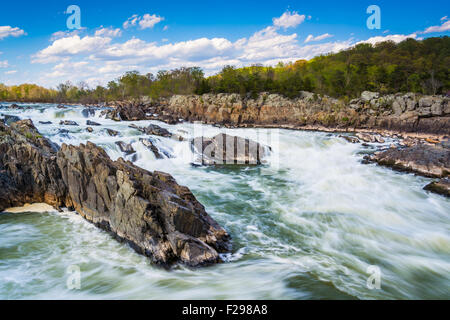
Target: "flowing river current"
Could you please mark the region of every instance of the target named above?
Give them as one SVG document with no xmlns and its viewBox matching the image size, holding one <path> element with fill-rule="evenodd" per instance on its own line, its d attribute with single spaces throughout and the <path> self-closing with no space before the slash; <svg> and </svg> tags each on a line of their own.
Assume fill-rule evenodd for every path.
<svg viewBox="0 0 450 320">
<path fill-rule="evenodd" d="M 98 229 L 73 212 L 25 212 L 0 214 L 0 299 L 404 299 L 450 299 L 450 199 L 426 192 L 422 188 L 432 180 L 372 165 L 361 164 L 364 154 L 375 149 L 357 144 L 351 144 L 334 134 L 270 129 L 226 129 L 202 125 L 203 136 L 211 137 L 221 132 L 242 137 L 259 134 L 260 140 L 270 136 L 273 151 L 266 164 L 259 167 L 226 167 L 218 168 L 193 166 L 189 143 L 161 137 L 150 137 L 128 126 L 133 123 L 141 127 L 153 123 L 179 134 L 192 137 L 196 126 L 189 123 L 170 125 L 155 121 L 117 122 L 100 117 L 100 110 L 88 119 L 100 123 L 91 134 L 86 131 L 86 119 L 82 113 L 83 107 L 77 106 L 61 109 L 49 104 L 30 104 L 26 110 L 0 110 L 4 114 L 16 115 L 22 119 L 30 118 L 43 135 L 59 145 L 64 143 L 77 145 L 91 141 L 104 148 L 113 160 L 123 157 L 146 169 L 163 171 L 172 174 L 179 184 L 188 186 L 213 218 L 231 234 L 233 241 L 233 252 L 223 256 L 225 262 L 214 266 L 196 269 L 179 266 L 166 270 L 152 265 L 147 258 L 137 254 L 125 244 L 116 242 L 109 234 Z M 70 289 L 67 285 L 70 266 L 79 266 L 81 274 L 81 289 Z M 170 157 L 158 160 L 138 139 L 152 138 L 158 148 Z M 124 157 L 115 141 L 131 143 L 137 154 Z M 75 120 L 80 126 L 59 126 L 59 120 Z M 372 285 L 371 276 L 379 276 L 380 289 Z M 110 137 L 105 128 L 117 130 L 121 136 Z M 49 120 L 53 124 L 38 124 Z"/>
</svg>

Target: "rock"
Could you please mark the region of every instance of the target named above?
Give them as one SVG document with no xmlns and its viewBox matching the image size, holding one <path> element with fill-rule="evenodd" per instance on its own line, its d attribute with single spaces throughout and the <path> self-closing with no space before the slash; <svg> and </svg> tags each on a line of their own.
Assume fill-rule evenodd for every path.
<svg viewBox="0 0 450 320">
<path fill-rule="evenodd" d="M 92 127 L 87 127 L 86 130 L 87 132 L 92 133 L 94 131 Z"/>
<path fill-rule="evenodd" d="M 59 134 L 64 135 L 68 134 L 69 132 L 69 130 L 65 129 L 59 129 L 58 132 Z"/>
<path fill-rule="evenodd" d="M 401 149 L 389 149 L 382 152 L 376 153 L 371 157 L 371 161 L 377 162 L 380 165 L 387 166 L 399 171 L 406 171 L 429 177 L 438 177 L 436 178 L 446 177 L 450 172 L 450 150 L 437 145 L 416 144 L 412 146 Z"/>
<path fill-rule="evenodd" d="M 350 136 L 339 135 L 340 138 L 342 138 L 351 143 L 359 143 L 360 141 L 359 142 L 358 138 Z"/>
<path fill-rule="evenodd" d="M 238 165 L 259 165 L 263 163 L 263 158 L 269 154 L 269 147 L 266 147 L 252 140 L 239 137 L 235 137 L 224 134 L 219 134 L 212 138 L 197 137 L 191 140 L 191 148 L 196 158 L 194 162 L 200 163 L 203 165 L 227 165 L 231 164 Z"/>
<path fill-rule="evenodd" d="M 448 139 L 440 142 L 440 146 L 447 149 L 450 149 L 450 139 Z"/>
<path fill-rule="evenodd" d="M 127 155 L 128 155 L 132 154 L 136 152 L 133 148 L 131 144 L 128 144 L 122 141 L 119 141 L 114 143 L 119 146 L 120 150 L 126 154 Z"/>
<path fill-rule="evenodd" d="M 432 97 L 424 97 L 419 100 L 419 107 L 422 108 L 428 108 L 432 106 L 433 102 L 433 101 Z"/>
<path fill-rule="evenodd" d="M 165 137 L 171 137 L 172 135 L 168 130 L 161 127 L 157 125 L 151 124 L 148 127 L 144 128 L 145 133 L 149 135 L 153 135 Z"/>
<path fill-rule="evenodd" d="M 207 213 L 188 188 L 178 185 L 172 176 L 161 172 L 149 172 L 121 159 L 112 162 L 104 150 L 89 142 L 85 145 L 75 146 L 62 145 L 60 151 L 46 139 L 41 137 L 30 119 L 13 123 L 10 128 L 0 122 L 0 211 L 10 207 L 21 206 L 27 203 L 44 202 L 58 209 L 65 207 L 75 210 L 84 218 L 98 227 L 112 233 L 116 239 L 128 243 L 134 250 L 151 258 L 153 262 L 162 265 L 171 265 L 175 263 L 183 263 L 190 266 L 200 266 L 220 262 L 219 253 L 230 251 L 230 236 Z"/>
<path fill-rule="evenodd" d="M 109 136 L 115 137 L 120 135 L 121 134 L 117 131 L 107 128 L 106 130 Z"/>
<path fill-rule="evenodd" d="M 172 135 L 168 130 L 161 127 L 157 125 L 151 124 L 147 127 L 140 127 L 134 124 L 132 124 L 128 127 L 141 131 L 140 132 L 150 135 L 153 135 L 165 137 L 172 137 Z"/>
<path fill-rule="evenodd" d="M 87 120 L 86 123 L 86 125 L 91 126 L 100 126 L 102 125 L 98 123 L 93 121 Z"/>
<path fill-rule="evenodd" d="M 8 125 L 10 125 L 15 122 L 20 121 L 20 118 L 16 116 L 12 115 L 7 115 L 5 114 L 3 115 L 5 123 Z"/>
<path fill-rule="evenodd" d="M 443 108 L 441 104 L 442 103 L 437 102 L 433 104 L 430 109 L 432 114 L 432 115 L 437 116 L 442 116 L 443 114 Z"/>
<path fill-rule="evenodd" d="M 78 123 L 74 122 L 76 121 L 65 120 L 61 120 L 59 124 L 59 125 L 74 126 L 78 126 Z"/>
<path fill-rule="evenodd" d="M 60 109 L 66 109 L 66 106 L 65 106 L 61 104 L 57 105 L 57 108 Z"/>
<path fill-rule="evenodd" d="M 378 99 L 380 95 L 380 94 L 376 92 L 364 91 L 361 95 L 361 99 L 367 102 L 368 102 L 374 99 Z"/>
<path fill-rule="evenodd" d="M 22 109 L 22 107 L 16 104 L 12 104 L 7 108 L 12 109 Z"/>
<path fill-rule="evenodd" d="M 45 125 L 49 125 L 53 123 L 50 121 L 39 121 L 39 124 Z"/>
<path fill-rule="evenodd" d="M 447 177 L 431 183 L 429 185 L 425 186 L 424 190 L 425 190 L 438 194 L 448 197 L 450 197 L 450 178 L 448 177 Z"/>
<path fill-rule="evenodd" d="M 150 139 L 146 139 L 140 138 L 139 141 L 150 150 L 152 151 L 157 159 L 162 159 L 164 158 L 160 153 L 158 149 L 153 143 Z"/>
<path fill-rule="evenodd" d="M 92 108 L 85 108 L 87 109 L 83 109 L 81 113 L 82 113 L 82 115 L 86 118 L 93 116 L 95 116 L 95 113 L 96 109 Z"/>
</svg>

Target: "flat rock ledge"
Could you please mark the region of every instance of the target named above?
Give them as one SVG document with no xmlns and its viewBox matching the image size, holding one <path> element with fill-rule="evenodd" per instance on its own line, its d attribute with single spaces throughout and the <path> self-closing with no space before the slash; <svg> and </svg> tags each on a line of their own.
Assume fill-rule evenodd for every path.
<svg viewBox="0 0 450 320">
<path fill-rule="evenodd" d="M 366 159 L 370 162 L 375 162 L 383 166 L 388 166 L 395 170 L 400 171 L 411 172 L 423 176 L 433 178 L 441 178 L 424 187 L 425 190 L 446 196 L 450 196 L 450 149 L 443 145 L 437 145 L 417 144 L 403 148 L 392 148 L 382 152 L 378 152 Z"/>
<path fill-rule="evenodd" d="M 203 205 L 199 203 L 187 187 L 178 185 L 171 175 L 160 172 L 152 172 L 142 169 L 123 159 L 112 161 L 104 150 L 89 142 L 85 145 L 76 146 L 64 145 L 60 148 L 41 136 L 30 120 L 21 120 L 8 126 L 0 121 L 0 211 L 10 207 L 22 206 L 27 203 L 45 202 L 59 210 L 64 207 L 74 210 L 98 227 L 111 233 L 119 240 L 129 243 L 136 251 L 149 257 L 153 262 L 165 266 L 180 263 L 195 267 L 221 262 L 219 253 L 230 251 L 230 237 L 224 229 L 206 213 Z"/>
</svg>

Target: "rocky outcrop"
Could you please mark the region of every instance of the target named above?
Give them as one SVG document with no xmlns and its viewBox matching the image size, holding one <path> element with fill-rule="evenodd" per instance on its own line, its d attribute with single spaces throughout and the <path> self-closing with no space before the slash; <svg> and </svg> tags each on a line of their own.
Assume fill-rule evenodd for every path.
<svg viewBox="0 0 450 320">
<path fill-rule="evenodd" d="M 425 190 L 442 195 L 448 197 L 450 197 L 450 178 L 447 177 L 437 181 L 431 183 L 424 188 L 424 190 Z"/>
<path fill-rule="evenodd" d="M 434 145 L 418 144 L 410 147 L 402 148 L 391 148 L 385 151 L 376 153 L 370 157 L 370 160 L 384 166 L 387 166 L 400 171 L 406 171 L 433 178 L 440 178 L 447 177 L 450 173 L 450 150 L 439 145 Z"/>
<path fill-rule="evenodd" d="M 194 163 L 204 165 L 223 165 L 227 164 L 238 165 L 260 165 L 263 161 L 264 157 L 268 155 L 269 151 L 269 148 L 249 139 L 245 139 L 240 137 L 223 134 L 219 134 L 212 138 L 198 137 L 191 140 L 191 149 L 193 150 L 195 157 Z"/>
<path fill-rule="evenodd" d="M 77 147 L 64 145 L 59 149 L 48 140 L 41 136 L 30 120 L 22 120 L 7 126 L 0 121 L 0 211 L 12 206 L 21 206 L 27 203 L 44 202 L 58 208 L 67 207 L 75 210 L 86 219 L 99 227 L 112 233 L 117 239 L 127 242 L 138 252 L 148 256 L 156 263 L 166 265 L 179 262 L 192 266 L 199 266 L 220 261 L 219 253 L 229 251 L 230 237 L 207 213 L 188 188 L 178 185 L 171 175 L 160 172 L 150 172 L 137 167 L 121 158 L 113 162 L 104 150 L 91 143 Z"/>
</svg>

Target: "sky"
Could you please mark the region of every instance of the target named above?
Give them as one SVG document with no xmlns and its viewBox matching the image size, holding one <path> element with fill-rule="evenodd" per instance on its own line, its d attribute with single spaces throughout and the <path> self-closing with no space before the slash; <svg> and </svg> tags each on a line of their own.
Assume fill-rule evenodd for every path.
<svg viewBox="0 0 450 320">
<path fill-rule="evenodd" d="M 197 66 L 202 68 L 206 75 L 211 75 L 221 70 L 225 65 L 246 66 L 254 64 L 271 65 L 303 59 L 310 59 L 318 55 L 342 50 L 363 42 L 374 43 L 387 40 L 399 42 L 407 38 L 423 39 L 430 37 L 450 35 L 450 0 L 418 1 L 413 0 L 379 1 L 372 0 L 346 1 L 325 0 L 317 1 L 284 0 L 270 1 L 167 0 L 125 1 L 86 1 L 82 0 L 22 1 L 2 1 L 0 8 L 0 83 L 11 85 L 26 83 L 35 83 L 49 88 L 68 80 L 77 85 L 82 81 L 93 87 L 106 84 L 127 71 L 136 70 L 143 74 L 183 67 Z M 72 18 L 73 11 L 67 12 L 70 5 L 76 5 L 80 10 L 80 29 L 68 29 L 78 26 Z M 377 20 L 370 18 L 378 12 L 367 11 L 372 4 L 378 6 L 380 14 Z M 379 21 L 379 28 L 368 28 L 368 18 L 371 23 Z"/>
</svg>

